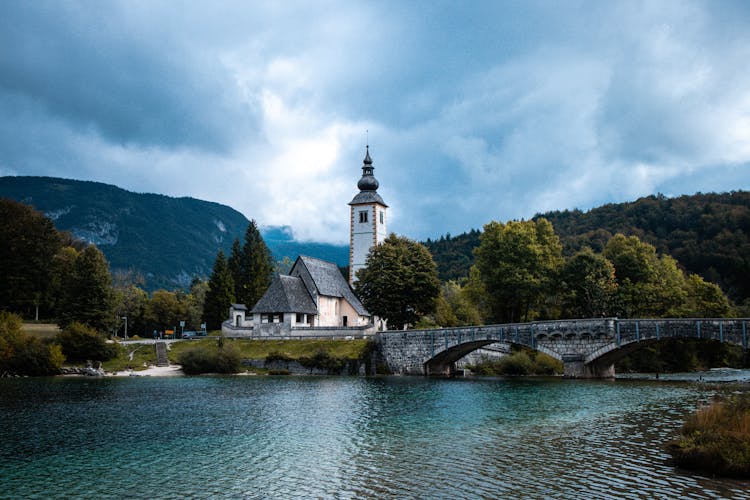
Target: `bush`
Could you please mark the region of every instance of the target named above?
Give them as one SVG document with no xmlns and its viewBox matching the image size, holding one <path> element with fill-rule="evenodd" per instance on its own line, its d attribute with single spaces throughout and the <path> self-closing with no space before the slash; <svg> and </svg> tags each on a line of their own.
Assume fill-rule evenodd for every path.
<svg viewBox="0 0 750 500">
<path fill-rule="evenodd" d="M 681 437 L 677 440 L 667 444 L 667 449 L 672 455 L 676 465 L 689 469 L 698 470 L 729 477 L 750 478 L 750 395 L 745 394 L 726 401 L 718 401 L 708 406 L 701 408 L 687 419 L 680 432 Z"/>
<path fill-rule="evenodd" d="M 486 361 L 470 367 L 473 372 L 478 375 L 506 375 L 511 376 L 534 375 L 554 375 L 561 374 L 563 370 L 562 362 L 546 354 L 540 352 L 528 350 L 517 350 L 511 354 L 503 357 L 496 361 Z"/>
<path fill-rule="evenodd" d="M 65 359 L 59 345 L 45 343 L 34 337 L 24 334 L 21 329 L 21 320 L 19 316 L 5 312 L 0 312 L 0 376 L 4 373 L 20 375 L 41 376 L 58 374 L 61 366 Z"/>
<path fill-rule="evenodd" d="M 280 362 L 285 362 L 292 361 L 293 358 L 284 353 L 277 351 L 271 351 L 265 358 L 265 363 Z"/>
<path fill-rule="evenodd" d="M 316 368 L 332 371 L 338 371 L 342 370 L 345 364 L 345 360 L 340 358 L 334 357 L 323 351 L 317 351 L 312 357 L 303 357 L 299 358 L 299 363 L 303 366 L 309 369 Z"/>
<path fill-rule="evenodd" d="M 106 361 L 113 358 L 117 355 L 117 346 L 113 344 L 107 344 L 105 338 L 95 330 L 90 327 L 77 322 L 72 322 L 57 337 L 57 341 L 61 345 L 63 354 L 71 361 L 81 362 L 89 360 L 94 361 Z"/>
<path fill-rule="evenodd" d="M 242 370 L 240 351 L 231 343 L 215 349 L 202 346 L 193 347 L 181 353 L 178 358 L 178 362 L 182 367 L 183 372 L 189 375 L 194 375 L 206 373 L 236 373 Z"/>
</svg>

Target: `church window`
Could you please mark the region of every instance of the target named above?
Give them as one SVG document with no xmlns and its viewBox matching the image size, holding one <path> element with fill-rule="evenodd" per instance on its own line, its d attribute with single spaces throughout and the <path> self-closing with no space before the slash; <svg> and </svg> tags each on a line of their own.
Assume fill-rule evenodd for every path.
<svg viewBox="0 0 750 500">
<path fill-rule="evenodd" d="M 384 212 L 382 211 L 380 211 L 379 214 L 380 223 L 383 224 L 384 224 Z"/>
<path fill-rule="evenodd" d="M 362 223 L 367 223 L 368 221 L 368 212 L 366 211 L 360 211 L 359 214 L 359 222 Z"/>
</svg>

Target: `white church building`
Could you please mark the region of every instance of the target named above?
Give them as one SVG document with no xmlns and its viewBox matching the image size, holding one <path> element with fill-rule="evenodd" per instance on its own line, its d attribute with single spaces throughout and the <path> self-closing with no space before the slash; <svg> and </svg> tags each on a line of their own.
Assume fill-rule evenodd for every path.
<svg viewBox="0 0 750 500">
<path fill-rule="evenodd" d="M 274 338 L 329 336 L 361 337 L 375 332 L 374 319 L 357 298 L 351 287 L 356 279 L 356 272 L 365 266 L 366 257 L 373 246 L 381 243 L 386 238 L 387 206 L 377 191 L 379 184 L 373 173 L 373 163 L 367 146 L 362 168 L 362 176 L 358 183 L 359 192 L 350 203 L 350 235 L 349 276 L 347 281 L 334 263 L 306 256 L 298 257 L 288 275 L 277 275 L 261 299 L 248 310 L 246 304 L 232 304 L 229 311 L 231 317 L 222 323 L 222 333 L 229 337 Z"/>
</svg>

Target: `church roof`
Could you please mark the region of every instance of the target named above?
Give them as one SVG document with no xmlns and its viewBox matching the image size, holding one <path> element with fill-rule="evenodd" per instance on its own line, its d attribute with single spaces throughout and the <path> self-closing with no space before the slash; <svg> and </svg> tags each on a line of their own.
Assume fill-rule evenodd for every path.
<svg viewBox="0 0 750 500">
<path fill-rule="evenodd" d="M 302 281 L 299 277 L 284 275 L 277 275 L 273 280 L 267 291 L 265 293 L 252 309 L 251 313 L 284 313 L 289 312 L 296 313 L 319 314 L 310 294 Z"/>
<path fill-rule="evenodd" d="M 387 206 L 380 195 L 375 191 L 362 191 L 357 194 L 349 204 L 350 205 L 354 205 L 376 203 L 383 205 L 384 207 L 388 207 Z"/>
<path fill-rule="evenodd" d="M 341 298 L 345 299 L 355 310 L 359 315 L 366 316 L 371 316 L 356 296 L 335 263 L 330 262 L 307 256 L 299 256 L 292 269 L 292 273 L 295 267 L 301 263 L 307 270 L 311 277 L 319 295 Z"/>
</svg>

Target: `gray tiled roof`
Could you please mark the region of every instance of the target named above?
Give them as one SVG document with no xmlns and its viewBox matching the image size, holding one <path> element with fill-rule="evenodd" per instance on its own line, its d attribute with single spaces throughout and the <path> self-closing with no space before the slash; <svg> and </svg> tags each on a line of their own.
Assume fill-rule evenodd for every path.
<svg viewBox="0 0 750 500">
<path fill-rule="evenodd" d="M 286 275 L 277 275 L 273 280 L 269 288 L 253 308 L 251 313 L 282 313 L 289 312 L 298 313 L 317 314 L 318 312 L 309 292 L 300 278 Z"/>
<path fill-rule="evenodd" d="M 231 304 L 231 307 L 236 310 L 247 310 L 245 304 Z"/>
<path fill-rule="evenodd" d="M 366 190 L 368 191 L 360 191 L 353 199 L 349 204 L 350 205 L 377 203 L 387 207 L 381 196 L 375 191 Z"/>
<path fill-rule="evenodd" d="M 300 256 L 295 264 L 295 268 L 301 262 L 308 271 L 320 295 L 343 298 L 350 303 L 357 313 L 363 316 L 370 316 L 370 314 L 364 307 L 351 289 L 348 283 L 341 273 L 336 264 L 334 263 L 306 256 Z"/>
</svg>

